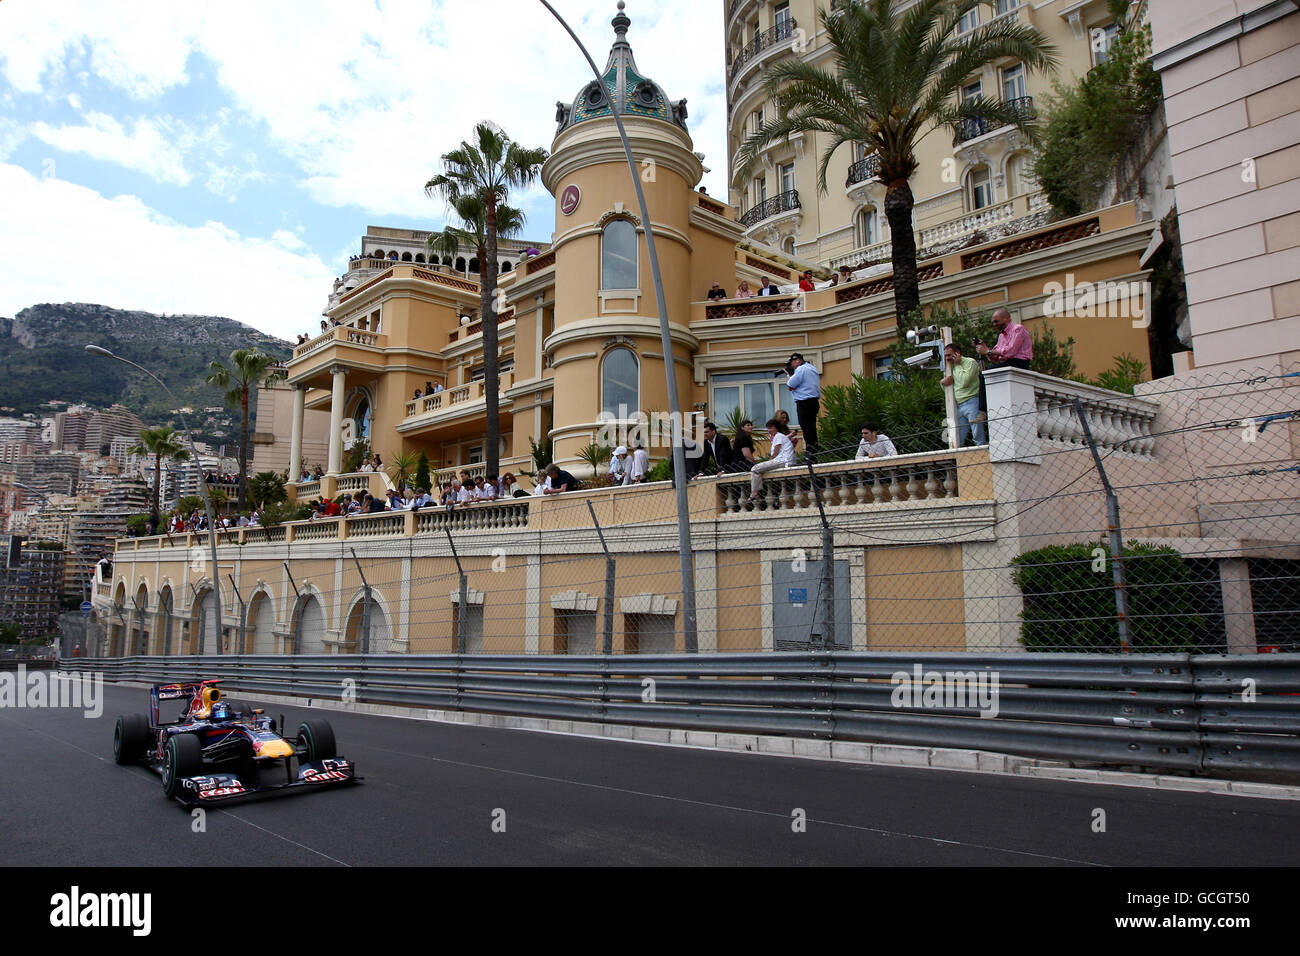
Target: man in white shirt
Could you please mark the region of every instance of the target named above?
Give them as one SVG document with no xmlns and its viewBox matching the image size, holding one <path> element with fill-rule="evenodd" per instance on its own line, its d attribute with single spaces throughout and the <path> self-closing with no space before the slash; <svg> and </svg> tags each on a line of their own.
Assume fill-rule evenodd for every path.
<svg viewBox="0 0 1300 956">
<path fill-rule="evenodd" d="M 480 500 L 487 501 L 493 501 L 497 499 L 498 495 L 497 487 L 493 477 L 495 476 L 490 476 L 484 480 L 479 490 L 480 494 Z"/>
<path fill-rule="evenodd" d="M 763 482 L 763 474 L 772 470 L 791 467 L 795 464 L 795 456 L 794 447 L 783 424 L 773 417 L 766 424 L 770 441 L 771 457 L 767 460 L 755 464 L 750 470 L 751 480 L 751 498 L 758 498 Z"/>
<path fill-rule="evenodd" d="M 631 462 L 627 469 L 624 485 L 643 482 L 649 470 L 648 453 L 639 442 L 635 447 L 631 457 Z"/>
<path fill-rule="evenodd" d="M 899 455 L 889 436 L 879 433 L 878 427 L 874 424 L 866 424 L 861 429 L 861 440 L 854 460 L 862 461 L 872 458 L 886 457 Z"/>
<path fill-rule="evenodd" d="M 463 504 L 472 503 L 475 499 L 473 486 L 458 480 L 454 485 L 459 484 L 459 487 L 455 489 L 457 493 L 457 499 L 458 503 Z"/>
</svg>

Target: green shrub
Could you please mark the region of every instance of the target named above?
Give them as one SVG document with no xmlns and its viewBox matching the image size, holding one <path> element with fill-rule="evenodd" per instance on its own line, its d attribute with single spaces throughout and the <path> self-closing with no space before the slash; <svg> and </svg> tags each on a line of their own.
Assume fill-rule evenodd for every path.
<svg viewBox="0 0 1300 956">
<path fill-rule="evenodd" d="M 672 463 L 671 456 L 660 460 L 649 469 L 644 480 L 645 482 L 666 481 L 671 480 L 672 476 Z"/>
<path fill-rule="evenodd" d="M 141 537 L 147 535 L 147 524 L 149 516 L 147 512 L 128 516 L 126 523 L 127 530 L 130 537 Z"/>
<path fill-rule="evenodd" d="M 429 490 L 431 486 L 430 464 L 426 450 L 421 450 L 414 480 L 416 488 Z"/>
<path fill-rule="evenodd" d="M 1024 597 L 1020 643 L 1030 651 L 1089 652 L 1118 653 L 1120 645 L 1109 551 L 1105 543 L 1054 545 L 1021 554 L 1012 560 L 1012 579 Z M 1199 585 L 1179 552 L 1173 548 L 1131 542 L 1124 547 L 1125 574 L 1129 592 L 1130 639 L 1134 651 L 1161 652 L 1198 652 L 1214 648 L 1217 643 L 1204 616 L 1196 613 L 1194 596 Z"/>
<path fill-rule="evenodd" d="M 288 521 L 304 520 L 310 517 L 312 510 L 310 503 L 291 504 L 286 502 L 280 502 L 268 506 L 262 510 L 259 520 L 259 524 L 266 527 L 273 527 Z"/>
</svg>

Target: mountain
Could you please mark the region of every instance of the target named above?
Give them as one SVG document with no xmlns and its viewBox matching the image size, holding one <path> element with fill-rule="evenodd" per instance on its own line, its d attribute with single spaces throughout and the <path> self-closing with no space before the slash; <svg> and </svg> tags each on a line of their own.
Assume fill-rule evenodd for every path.
<svg viewBox="0 0 1300 956">
<path fill-rule="evenodd" d="M 203 408 L 223 405 L 221 390 L 205 385 L 208 364 L 215 360 L 228 364 L 232 350 L 256 347 L 284 360 L 293 352 L 291 344 L 228 318 L 191 315 L 160 315 L 84 303 L 36 304 L 9 318 L 0 317 L 0 407 L 9 406 L 15 410 L 4 414 L 38 413 L 40 404 L 54 400 L 105 407 L 116 402 L 126 406 L 150 426 L 183 424 L 171 409 L 188 406 L 194 409 L 191 419 L 196 439 L 214 444 L 238 442 L 238 409 L 207 420 Z M 173 391 L 174 400 L 148 376 L 121 363 L 84 351 L 87 344 L 99 345 L 154 372 Z"/>
</svg>

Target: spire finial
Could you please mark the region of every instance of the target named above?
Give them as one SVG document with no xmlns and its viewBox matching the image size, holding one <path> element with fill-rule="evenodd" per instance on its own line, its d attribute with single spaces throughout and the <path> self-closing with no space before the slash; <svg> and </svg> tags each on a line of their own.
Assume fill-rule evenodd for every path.
<svg viewBox="0 0 1300 956">
<path fill-rule="evenodd" d="M 630 19 L 625 13 L 625 4 L 624 0 L 618 0 L 617 7 L 618 12 L 611 22 L 614 28 L 619 41 L 625 41 L 625 36 L 630 25 Z"/>
</svg>

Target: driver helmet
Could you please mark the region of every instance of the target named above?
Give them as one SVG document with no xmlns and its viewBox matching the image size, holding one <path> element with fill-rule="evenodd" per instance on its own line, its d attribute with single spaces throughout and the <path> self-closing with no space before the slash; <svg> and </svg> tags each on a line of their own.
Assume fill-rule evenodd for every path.
<svg viewBox="0 0 1300 956">
<path fill-rule="evenodd" d="M 224 701 L 216 702 L 212 707 L 211 714 L 211 720 L 229 720 L 235 718 L 235 713 L 229 704 Z"/>
</svg>

